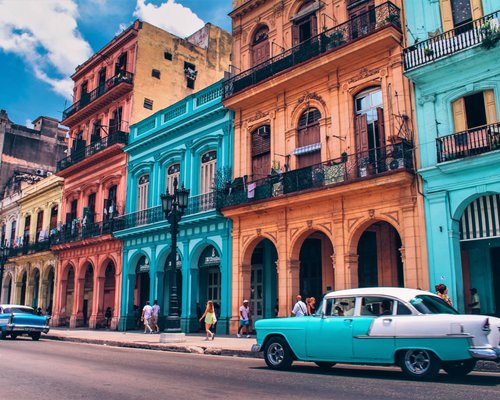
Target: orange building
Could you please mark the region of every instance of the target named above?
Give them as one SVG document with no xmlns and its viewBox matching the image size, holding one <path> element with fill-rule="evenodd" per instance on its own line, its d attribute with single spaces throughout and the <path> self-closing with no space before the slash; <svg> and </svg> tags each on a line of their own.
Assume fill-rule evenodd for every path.
<svg viewBox="0 0 500 400">
<path fill-rule="evenodd" d="M 290 315 L 296 294 L 319 299 L 325 291 L 364 286 L 399 286 L 428 288 L 422 209 L 415 172 L 410 91 L 402 66 L 403 14 L 401 1 L 356 0 L 322 1 L 296 0 L 271 1 L 259 0 L 235 0 L 233 4 L 233 72 L 224 87 L 224 105 L 235 112 L 234 180 L 222 196 L 221 204 L 224 215 L 233 219 L 233 252 L 232 331 L 236 327 L 239 306 L 244 298 L 250 297 L 254 318 Z"/>
</svg>

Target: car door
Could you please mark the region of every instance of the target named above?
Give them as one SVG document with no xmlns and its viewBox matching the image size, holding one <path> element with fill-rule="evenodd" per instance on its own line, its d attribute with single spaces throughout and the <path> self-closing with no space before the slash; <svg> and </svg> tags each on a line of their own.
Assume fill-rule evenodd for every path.
<svg viewBox="0 0 500 400">
<path fill-rule="evenodd" d="M 308 359 L 316 361 L 350 361 L 352 358 L 352 324 L 354 317 L 355 297 L 344 297 L 342 298 L 331 298 L 326 300 L 321 315 L 316 316 L 312 322 L 308 325 L 306 345 Z"/>
</svg>

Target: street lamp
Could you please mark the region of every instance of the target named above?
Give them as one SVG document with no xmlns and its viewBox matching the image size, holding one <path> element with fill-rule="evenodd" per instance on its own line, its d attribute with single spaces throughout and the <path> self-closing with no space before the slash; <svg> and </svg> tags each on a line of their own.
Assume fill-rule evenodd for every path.
<svg viewBox="0 0 500 400">
<path fill-rule="evenodd" d="M 1 301 L 2 297 L 3 279 L 4 267 L 6 260 L 7 262 L 8 254 L 8 248 L 5 244 L 4 246 L 0 248 L 0 303 L 2 300 Z"/>
<path fill-rule="evenodd" d="M 168 267 L 169 287 L 170 296 L 169 307 L 169 311 L 167 319 L 167 323 L 165 332 L 170 333 L 181 333 L 180 321 L 178 305 L 177 286 L 176 278 L 177 246 L 178 224 L 188 204 L 189 190 L 184 188 L 184 184 L 180 189 L 177 188 L 178 184 L 177 178 L 174 178 L 173 187 L 173 194 L 168 194 L 168 187 L 165 194 L 161 194 L 162 209 L 170 225 L 170 230 L 172 242 L 170 257 L 170 262 Z"/>
</svg>

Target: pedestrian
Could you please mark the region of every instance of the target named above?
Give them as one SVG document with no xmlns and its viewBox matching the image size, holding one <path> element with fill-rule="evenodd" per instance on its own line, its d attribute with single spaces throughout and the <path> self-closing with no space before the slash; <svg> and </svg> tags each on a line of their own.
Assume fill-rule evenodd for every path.
<svg viewBox="0 0 500 400">
<path fill-rule="evenodd" d="M 299 317 L 308 315 L 307 314 L 307 309 L 306 305 L 302 300 L 301 294 L 296 296 L 297 301 L 294 306 L 292 312 L 292 316 Z"/>
<path fill-rule="evenodd" d="M 136 326 L 136 328 L 140 328 L 142 318 L 139 310 L 139 306 L 134 304 L 133 309 L 133 314 Z"/>
<path fill-rule="evenodd" d="M 448 291 L 447 286 L 441 283 L 435 286 L 436 294 L 449 304 L 451 306 L 452 306 L 452 302 L 450 298 L 448 296 Z"/>
<path fill-rule="evenodd" d="M 310 299 L 309 297 L 309 302 L 307 305 L 308 316 L 309 314 L 310 316 L 315 315 L 316 311 L 316 301 L 315 297 L 311 297 Z"/>
<path fill-rule="evenodd" d="M 246 335 L 247 338 L 250 338 L 250 333 L 249 329 L 250 321 L 250 309 L 248 304 L 249 304 L 248 300 L 244 300 L 242 306 L 240 306 L 239 311 L 239 329 L 238 327 L 237 337 L 240 338 L 241 336 L 241 332 L 243 327 L 245 327 Z"/>
<path fill-rule="evenodd" d="M 38 307 L 36 311 L 36 315 L 41 316 L 43 315 L 42 308 L 40 307 Z"/>
<path fill-rule="evenodd" d="M 479 314 L 481 313 L 480 306 L 480 298 L 476 288 L 472 288 L 470 289 L 471 297 L 471 302 L 469 305 L 472 314 Z"/>
<path fill-rule="evenodd" d="M 158 300 L 154 300 L 154 303 L 152 307 L 152 327 L 155 331 L 155 333 L 159 333 L 158 320 L 160 311 L 160 307 L 158 304 Z"/>
<path fill-rule="evenodd" d="M 111 307 L 108 306 L 105 312 L 106 326 L 109 330 L 111 321 L 112 315 L 112 311 Z"/>
<path fill-rule="evenodd" d="M 204 319 L 205 325 L 206 341 L 211 340 L 209 339 L 213 340 L 215 336 L 215 334 L 210 331 L 210 327 L 211 328 L 213 324 L 217 322 L 217 320 L 215 316 L 215 313 L 213 301 L 209 300 L 207 303 L 205 311 L 201 317 L 200 320 Z"/>
<path fill-rule="evenodd" d="M 152 312 L 152 308 L 150 304 L 150 301 L 148 300 L 143 308 L 142 312 L 141 321 L 143 321 L 144 325 L 144 333 L 150 333 L 152 334 L 153 332 L 150 325 L 151 324 Z"/>
</svg>

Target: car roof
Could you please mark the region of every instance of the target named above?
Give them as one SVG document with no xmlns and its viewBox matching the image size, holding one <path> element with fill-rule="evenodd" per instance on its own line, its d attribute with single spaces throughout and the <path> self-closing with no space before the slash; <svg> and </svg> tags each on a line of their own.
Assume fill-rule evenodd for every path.
<svg viewBox="0 0 500 400">
<path fill-rule="evenodd" d="M 370 287 L 368 288 L 358 288 L 335 291 L 327 293 L 325 297 L 352 296 L 381 296 L 385 295 L 399 298 L 405 301 L 409 301 L 418 295 L 429 295 L 436 296 L 436 295 L 427 291 L 416 289 L 409 288 L 389 287 Z"/>
<path fill-rule="evenodd" d="M 0 304 L 0 307 L 3 308 L 13 308 L 11 307 L 19 308 L 23 308 L 31 310 L 33 310 L 33 307 L 23 305 L 9 304 Z"/>
</svg>

